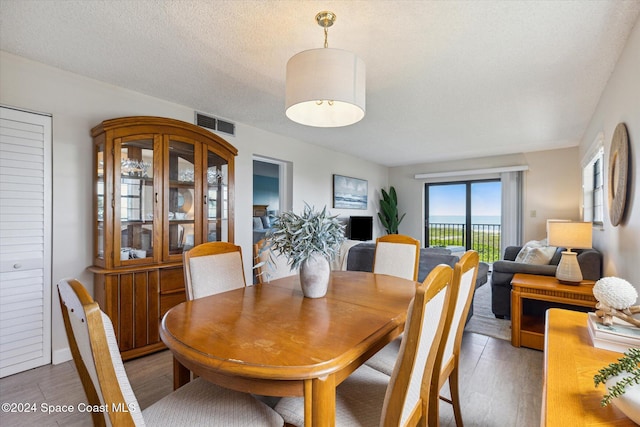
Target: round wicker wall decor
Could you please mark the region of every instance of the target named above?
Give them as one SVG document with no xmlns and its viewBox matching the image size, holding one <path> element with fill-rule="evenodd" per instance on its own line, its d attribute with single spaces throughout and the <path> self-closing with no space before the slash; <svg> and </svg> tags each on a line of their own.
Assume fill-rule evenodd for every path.
<svg viewBox="0 0 640 427">
<path fill-rule="evenodd" d="M 608 195 L 609 215 L 612 226 L 616 226 L 620 224 L 624 216 L 627 193 L 629 162 L 629 145 L 627 129 L 624 123 L 619 123 L 616 127 L 613 134 L 609 156 L 608 183 Z"/>
</svg>

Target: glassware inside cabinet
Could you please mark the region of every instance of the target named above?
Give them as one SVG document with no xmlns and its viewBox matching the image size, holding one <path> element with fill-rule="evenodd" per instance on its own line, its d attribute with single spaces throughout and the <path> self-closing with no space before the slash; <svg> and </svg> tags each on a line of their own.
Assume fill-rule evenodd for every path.
<svg viewBox="0 0 640 427">
<path fill-rule="evenodd" d="M 153 257 L 154 207 L 155 203 L 153 179 L 153 139 L 142 139 L 122 142 L 120 152 L 120 212 L 121 244 L 120 261 Z"/>
<path fill-rule="evenodd" d="M 207 241 L 228 241 L 228 166 L 225 159 L 224 159 L 209 150 L 207 157 L 207 207 L 206 211 L 207 225 Z"/>
<path fill-rule="evenodd" d="M 97 224 L 96 225 L 97 234 L 96 245 L 96 252 L 95 256 L 99 259 L 104 259 L 104 201 L 105 197 L 104 190 L 105 190 L 104 183 L 104 144 L 98 144 L 96 151 L 96 178 L 95 182 L 96 188 L 95 187 L 96 196 L 95 200 L 96 206 L 94 207 L 95 211 Z"/>
<path fill-rule="evenodd" d="M 169 186 L 167 218 L 169 222 L 169 255 L 179 254 L 193 247 L 195 243 L 195 202 L 195 152 L 193 144 L 174 140 L 169 140 Z"/>
</svg>

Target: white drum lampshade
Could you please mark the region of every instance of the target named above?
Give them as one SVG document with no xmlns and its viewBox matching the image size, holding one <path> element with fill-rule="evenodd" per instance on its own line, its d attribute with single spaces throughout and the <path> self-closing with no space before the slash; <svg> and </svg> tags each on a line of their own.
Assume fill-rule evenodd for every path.
<svg viewBox="0 0 640 427">
<path fill-rule="evenodd" d="M 548 231 L 548 244 L 552 246 L 565 247 L 568 251 L 563 251 L 561 259 L 556 271 L 556 277 L 561 283 L 570 284 L 579 284 L 583 278 L 579 264 L 577 260 L 577 254 L 570 249 L 587 249 L 592 247 L 592 223 L 588 222 L 556 222 L 550 221 L 547 223 Z"/>
<path fill-rule="evenodd" d="M 365 90 L 366 70 L 364 61 L 351 52 L 338 49 L 324 48 L 303 51 L 293 56 L 287 63 L 286 80 L 286 114 L 288 118 L 300 124 L 317 127 L 337 127 L 350 125 L 361 120 L 365 114 Z"/>
<path fill-rule="evenodd" d="M 315 16 L 316 21 L 324 30 L 324 48 L 306 50 L 291 57 L 287 64 L 286 73 L 286 116 L 293 121 L 304 125 L 316 127 L 339 127 L 353 124 L 361 120 L 365 114 L 365 89 L 366 71 L 364 62 L 352 52 L 328 48 L 328 28 L 334 24 L 337 15 L 329 11 L 322 11 Z"/>
</svg>

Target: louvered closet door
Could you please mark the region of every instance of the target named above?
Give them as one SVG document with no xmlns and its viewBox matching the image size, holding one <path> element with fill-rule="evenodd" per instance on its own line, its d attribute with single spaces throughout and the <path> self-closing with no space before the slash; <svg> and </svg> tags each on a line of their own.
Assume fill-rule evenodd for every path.
<svg viewBox="0 0 640 427">
<path fill-rule="evenodd" d="M 51 363 L 51 132 L 51 117 L 8 108 L 0 107 L 0 378 L 42 365 Z"/>
</svg>

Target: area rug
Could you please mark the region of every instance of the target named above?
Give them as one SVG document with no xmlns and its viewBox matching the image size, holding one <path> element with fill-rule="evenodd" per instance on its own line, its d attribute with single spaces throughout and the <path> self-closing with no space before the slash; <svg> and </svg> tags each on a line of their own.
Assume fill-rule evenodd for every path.
<svg viewBox="0 0 640 427">
<path fill-rule="evenodd" d="M 504 340 L 511 340 L 511 320 L 497 319 L 491 311 L 491 286 L 490 280 L 475 291 L 474 303 L 474 313 L 465 328 L 465 331 L 472 332 Z"/>
</svg>

